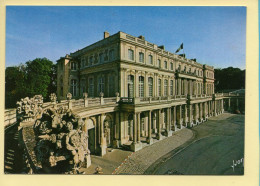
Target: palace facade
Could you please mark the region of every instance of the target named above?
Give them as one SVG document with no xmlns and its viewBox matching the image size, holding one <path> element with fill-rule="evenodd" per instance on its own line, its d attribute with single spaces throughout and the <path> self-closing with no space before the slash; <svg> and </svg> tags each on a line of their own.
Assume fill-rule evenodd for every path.
<svg viewBox="0 0 260 186">
<path fill-rule="evenodd" d="M 223 95 L 214 93 L 214 68 L 183 57 L 166 51 L 164 45 L 160 46 L 146 41 L 143 36 L 135 37 L 123 32 L 119 32 L 110 36 L 108 32 L 104 32 L 104 38 L 97 42 L 73 53 L 60 58 L 57 62 L 58 67 L 57 76 L 57 96 L 60 101 L 66 99 L 66 95 L 69 91 L 75 99 L 82 99 L 84 95 L 84 107 L 74 107 L 73 112 L 84 120 L 85 124 L 85 129 L 88 133 L 88 148 L 92 154 L 96 154 L 105 155 L 108 147 L 115 148 L 122 147 L 135 151 L 142 149 L 145 146 L 172 135 L 172 133 L 185 127 L 191 127 L 205 121 L 210 117 L 220 114 L 224 111 L 223 102 Z"/>
</svg>

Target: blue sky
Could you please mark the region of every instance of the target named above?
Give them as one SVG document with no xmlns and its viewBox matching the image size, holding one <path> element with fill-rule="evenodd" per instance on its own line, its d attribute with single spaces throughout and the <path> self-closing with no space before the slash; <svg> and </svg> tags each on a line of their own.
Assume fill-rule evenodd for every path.
<svg viewBox="0 0 260 186">
<path fill-rule="evenodd" d="M 174 53 L 181 43 L 184 43 L 184 51 L 187 58 L 197 58 L 198 62 L 214 66 L 216 68 L 224 68 L 230 66 L 245 69 L 246 23 L 246 7 L 119 7 L 64 7 L 38 6 L 7 6 L 6 13 L 6 66 L 18 65 L 27 61 L 40 57 L 46 57 L 54 62 L 59 58 L 93 43 L 103 38 L 103 32 L 107 31 L 112 34 L 122 31 L 135 36 L 143 35 L 147 41 L 160 45 L 164 45 L 166 50 Z"/>
</svg>

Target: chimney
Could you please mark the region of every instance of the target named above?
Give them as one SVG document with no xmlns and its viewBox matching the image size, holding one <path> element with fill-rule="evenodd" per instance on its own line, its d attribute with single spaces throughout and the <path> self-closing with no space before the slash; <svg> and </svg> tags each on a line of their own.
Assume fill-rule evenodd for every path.
<svg viewBox="0 0 260 186">
<path fill-rule="evenodd" d="M 157 47 L 163 50 L 165 50 L 165 49 L 164 45 L 162 45 L 160 46 Z"/>
<path fill-rule="evenodd" d="M 110 36 L 109 32 L 105 31 L 104 34 L 104 39 L 109 37 Z"/>
<path fill-rule="evenodd" d="M 137 37 L 140 38 L 138 39 L 145 40 L 145 37 L 141 35 Z"/>
</svg>

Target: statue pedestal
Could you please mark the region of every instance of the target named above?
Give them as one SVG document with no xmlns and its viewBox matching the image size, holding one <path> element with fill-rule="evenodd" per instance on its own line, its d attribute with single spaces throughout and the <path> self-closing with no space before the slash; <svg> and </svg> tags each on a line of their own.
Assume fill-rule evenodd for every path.
<svg viewBox="0 0 260 186">
<path fill-rule="evenodd" d="M 138 143 L 132 143 L 130 148 L 131 148 L 132 151 L 135 152 L 141 149 L 142 149 L 142 143 L 140 142 Z"/>
<path fill-rule="evenodd" d="M 86 157 L 85 162 L 86 163 L 85 168 L 86 168 L 90 167 L 91 163 L 91 158 L 89 153 L 88 155 L 86 155 L 85 159 Z"/>
</svg>

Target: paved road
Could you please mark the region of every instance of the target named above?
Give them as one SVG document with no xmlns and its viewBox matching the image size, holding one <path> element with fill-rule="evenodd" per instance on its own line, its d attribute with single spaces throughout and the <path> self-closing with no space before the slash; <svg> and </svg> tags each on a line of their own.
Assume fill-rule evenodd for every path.
<svg viewBox="0 0 260 186">
<path fill-rule="evenodd" d="M 198 175 L 243 175 L 244 171 L 243 161 L 244 155 L 244 115 L 235 115 L 224 113 L 223 115 L 211 118 L 209 121 L 195 127 L 191 129 L 196 134 L 194 140 L 175 150 L 162 157 L 146 170 L 144 174 L 157 174 L 162 175 L 169 174 Z"/>
</svg>

